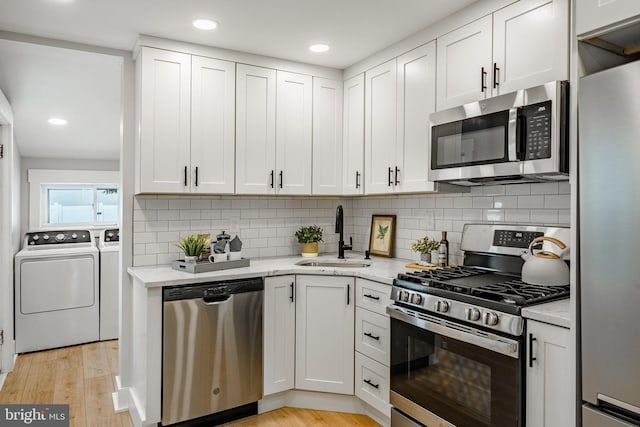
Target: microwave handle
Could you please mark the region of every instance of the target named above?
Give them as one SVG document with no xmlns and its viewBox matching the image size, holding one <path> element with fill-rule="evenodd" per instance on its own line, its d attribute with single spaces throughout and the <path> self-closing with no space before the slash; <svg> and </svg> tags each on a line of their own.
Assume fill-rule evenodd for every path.
<svg viewBox="0 0 640 427">
<path fill-rule="evenodd" d="M 509 111 L 508 134 L 508 161 L 518 161 L 518 140 L 517 136 L 518 130 L 518 108 L 511 108 Z"/>
</svg>

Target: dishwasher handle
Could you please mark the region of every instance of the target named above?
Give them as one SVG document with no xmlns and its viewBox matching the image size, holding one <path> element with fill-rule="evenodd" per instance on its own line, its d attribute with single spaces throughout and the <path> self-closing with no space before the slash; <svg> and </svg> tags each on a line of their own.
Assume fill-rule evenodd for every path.
<svg viewBox="0 0 640 427">
<path fill-rule="evenodd" d="M 205 305 L 217 305 L 226 303 L 231 300 L 233 295 L 226 293 L 209 293 L 205 291 L 204 295 L 202 299 Z"/>
</svg>

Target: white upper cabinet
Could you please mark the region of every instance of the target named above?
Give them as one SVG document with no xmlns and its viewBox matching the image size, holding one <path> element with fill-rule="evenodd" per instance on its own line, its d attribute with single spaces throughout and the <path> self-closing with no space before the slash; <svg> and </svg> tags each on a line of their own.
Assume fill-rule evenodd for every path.
<svg viewBox="0 0 640 427">
<path fill-rule="evenodd" d="M 139 144 L 137 148 L 139 173 L 136 191 L 142 193 L 201 193 L 230 194 L 234 192 L 235 75 L 235 63 L 152 48 L 143 47 L 138 58 L 138 79 L 140 90 L 138 102 L 140 126 Z"/>
<path fill-rule="evenodd" d="M 429 114 L 435 111 L 436 101 L 436 43 L 433 41 L 397 58 L 397 120 L 396 161 L 398 169 L 398 175 L 396 191 L 405 192 L 434 191 L 434 184 L 427 179 L 430 159 L 430 143 Z"/>
<path fill-rule="evenodd" d="M 442 110 L 486 98 L 491 92 L 490 76 L 492 63 L 492 16 L 488 15 L 482 18 L 437 38 L 437 53 L 438 57 L 437 66 L 437 109 Z"/>
<path fill-rule="evenodd" d="M 237 64 L 236 110 L 236 194 L 276 194 L 276 172 L 275 168 L 276 140 L 276 70 L 266 68 Z"/>
<path fill-rule="evenodd" d="M 369 70 L 365 74 L 365 164 L 366 194 L 381 194 L 394 192 L 397 173 L 395 158 L 396 136 L 396 107 L 397 73 L 396 60 L 394 59 Z"/>
<path fill-rule="evenodd" d="M 359 195 L 364 194 L 364 149 L 365 97 L 365 78 L 364 74 L 360 74 L 344 82 L 344 111 L 343 134 L 343 194 L 348 195 Z"/>
<path fill-rule="evenodd" d="M 636 0 L 576 0 L 576 34 L 581 35 L 595 31 L 616 23 L 636 17 L 640 14 L 640 1 Z"/>
<path fill-rule="evenodd" d="M 568 0 L 521 0 L 438 38 L 437 91 L 437 109 L 442 110 L 555 80 L 564 80 L 568 78 L 569 8 Z"/>
<path fill-rule="evenodd" d="M 136 192 L 143 193 L 181 193 L 188 192 L 190 188 L 190 117 L 191 55 L 144 47 L 141 51 L 137 60 L 137 69 L 139 92 L 137 103 L 139 122 L 139 139 L 136 149 L 136 160 L 139 171 L 137 175 Z"/>
<path fill-rule="evenodd" d="M 567 0 L 531 0 L 517 2 L 494 13 L 493 54 L 496 71 L 492 70 L 491 81 L 494 95 L 502 94 L 556 80 L 568 80 L 569 17 Z"/>
<path fill-rule="evenodd" d="M 313 168 L 312 193 L 320 195 L 338 195 L 342 193 L 343 157 L 342 123 L 343 117 L 343 83 L 337 81 L 314 77 L 313 82 Z"/>
<path fill-rule="evenodd" d="M 276 154 L 277 190 L 278 194 L 295 195 L 306 195 L 311 194 L 312 114 L 313 100 L 312 76 L 281 71 L 277 71 L 277 82 L 276 97 L 277 101 L 276 116 Z"/>
<path fill-rule="evenodd" d="M 192 56 L 191 107 L 191 191 L 199 193 L 234 193 L 235 143 L 235 63 L 202 57 Z"/>
</svg>

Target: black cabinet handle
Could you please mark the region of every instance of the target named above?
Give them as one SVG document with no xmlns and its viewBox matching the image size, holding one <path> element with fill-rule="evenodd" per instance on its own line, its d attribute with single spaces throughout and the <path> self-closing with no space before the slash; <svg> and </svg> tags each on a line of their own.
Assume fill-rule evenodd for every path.
<svg viewBox="0 0 640 427">
<path fill-rule="evenodd" d="M 375 389 L 379 389 L 379 384 L 374 384 L 371 380 L 367 379 L 366 379 L 362 381 L 364 381 L 364 382 L 372 387 L 377 388 Z"/>
<path fill-rule="evenodd" d="M 380 297 L 368 294 L 364 294 L 363 296 L 370 299 L 378 301 L 380 300 Z"/>
<path fill-rule="evenodd" d="M 389 167 L 388 170 L 388 185 L 390 188 L 393 183 L 392 178 L 393 171 L 391 167 Z"/>
<path fill-rule="evenodd" d="M 356 172 L 356 178 L 355 187 L 356 189 L 360 187 L 359 180 L 360 174 L 357 170 Z"/>
<path fill-rule="evenodd" d="M 400 184 L 399 179 L 398 181 L 398 177 L 400 170 L 396 165 L 395 170 L 395 184 L 396 186 Z"/>
<path fill-rule="evenodd" d="M 493 66 L 493 87 L 494 89 L 498 87 L 499 85 L 497 74 L 500 69 L 498 68 L 496 63 L 494 63 Z"/>
<path fill-rule="evenodd" d="M 368 332 L 365 332 L 364 335 L 377 341 L 381 340 L 380 339 L 380 336 L 376 336 Z"/>
<path fill-rule="evenodd" d="M 273 169 L 270 173 L 270 185 L 273 190 L 274 187 L 274 178 L 275 172 Z"/>
<path fill-rule="evenodd" d="M 350 284 L 347 284 L 347 305 L 350 305 Z"/>
<path fill-rule="evenodd" d="M 538 359 L 534 357 L 533 356 L 533 342 L 536 341 L 536 337 L 535 339 L 531 333 L 529 335 L 529 367 L 533 367 L 533 361 L 535 361 Z"/>
<path fill-rule="evenodd" d="M 184 168 L 184 186 L 187 186 L 187 169 L 188 169 L 186 165 Z"/>
<path fill-rule="evenodd" d="M 281 170 L 279 174 L 279 180 L 280 180 L 279 184 L 279 188 L 283 189 L 283 171 Z"/>
<path fill-rule="evenodd" d="M 198 168 L 196 165 L 195 172 L 195 185 L 197 188 L 198 184 Z"/>
<path fill-rule="evenodd" d="M 487 90 L 486 82 L 485 78 L 487 74 L 487 72 L 485 72 L 485 68 L 483 67 L 481 67 L 481 92 L 485 92 L 486 88 Z"/>
<path fill-rule="evenodd" d="M 294 302 L 294 285 L 293 281 L 290 285 L 290 298 L 291 302 Z"/>
</svg>

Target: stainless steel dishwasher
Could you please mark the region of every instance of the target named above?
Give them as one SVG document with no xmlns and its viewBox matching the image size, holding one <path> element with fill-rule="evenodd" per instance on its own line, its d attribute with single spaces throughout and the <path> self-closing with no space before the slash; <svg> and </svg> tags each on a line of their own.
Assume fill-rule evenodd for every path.
<svg viewBox="0 0 640 427">
<path fill-rule="evenodd" d="M 163 289 L 163 366 L 162 389 L 162 426 L 186 422 L 190 425 L 213 425 L 257 413 L 257 401 L 262 398 L 263 383 L 262 360 L 262 329 L 264 284 L 262 278 L 210 283 L 167 288 Z"/>
</svg>

